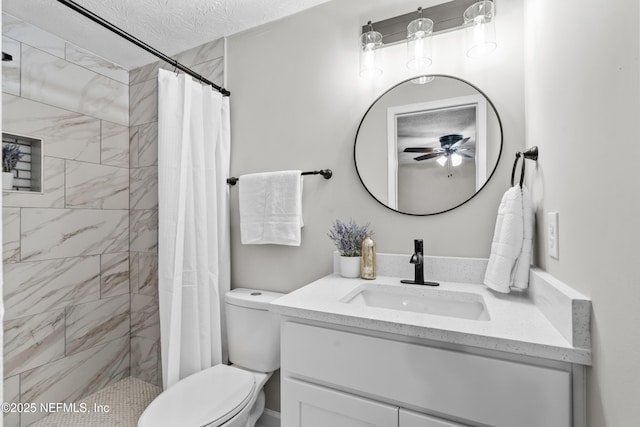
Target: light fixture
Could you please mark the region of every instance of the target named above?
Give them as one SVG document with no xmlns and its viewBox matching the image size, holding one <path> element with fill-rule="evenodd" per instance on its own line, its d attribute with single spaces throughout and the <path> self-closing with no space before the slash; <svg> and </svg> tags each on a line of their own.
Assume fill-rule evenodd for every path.
<svg viewBox="0 0 640 427">
<path fill-rule="evenodd" d="M 447 177 L 449 178 L 453 177 L 453 167 L 459 166 L 462 162 L 462 158 L 459 154 L 455 153 L 448 153 L 443 156 L 441 156 L 436 160 L 439 165 L 443 167 L 447 166 Z"/>
<path fill-rule="evenodd" d="M 493 1 L 479 1 L 466 9 L 463 15 L 466 34 L 466 42 L 467 56 L 471 58 L 477 58 L 485 55 L 493 51 L 497 47 L 496 40 L 494 19 L 494 6 Z"/>
<path fill-rule="evenodd" d="M 407 26 L 407 58 L 406 67 L 412 70 L 419 71 L 426 70 L 432 63 L 432 43 L 431 36 L 434 24 L 432 20 L 427 18 L 422 18 L 422 6 L 417 9 L 419 17 L 410 22 Z"/>
<path fill-rule="evenodd" d="M 426 76 L 428 67 L 432 65 L 432 41 L 434 35 L 460 30 L 465 30 L 467 56 L 473 58 L 488 54 L 496 48 L 495 15 L 495 1 L 461 0 L 451 0 L 425 8 L 417 8 L 418 18 L 415 11 L 372 23 L 371 21 L 362 26 L 360 40 L 360 76 L 380 76 L 383 72 L 380 57 L 383 48 L 404 43 L 406 48 L 406 66 L 414 75 L 412 82 L 418 84 L 425 84 L 433 80 L 433 76 Z M 374 24 L 381 32 L 373 30 Z"/>
<path fill-rule="evenodd" d="M 382 71 L 380 57 L 380 51 L 378 48 L 382 46 L 382 34 L 374 30 L 370 20 L 367 25 L 369 26 L 369 30 L 361 35 L 360 40 L 361 45 L 360 50 L 360 75 L 364 77 L 372 77 L 381 75 Z"/>
</svg>

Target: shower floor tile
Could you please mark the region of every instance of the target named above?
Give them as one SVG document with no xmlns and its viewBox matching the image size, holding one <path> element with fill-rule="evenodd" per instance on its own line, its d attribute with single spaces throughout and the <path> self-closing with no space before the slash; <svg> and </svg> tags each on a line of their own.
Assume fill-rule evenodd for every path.
<svg viewBox="0 0 640 427">
<path fill-rule="evenodd" d="M 101 390 L 80 401 L 86 403 L 87 413 L 70 413 L 60 412 L 49 415 L 33 424 L 29 427 L 136 427 L 138 418 L 153 399 L 161 392 L 161 388 L 136 378 L 128 377 Z M 98 409 L 105 408 L 104 412 L 94 412 L 95 404 Z"/>
</svg>

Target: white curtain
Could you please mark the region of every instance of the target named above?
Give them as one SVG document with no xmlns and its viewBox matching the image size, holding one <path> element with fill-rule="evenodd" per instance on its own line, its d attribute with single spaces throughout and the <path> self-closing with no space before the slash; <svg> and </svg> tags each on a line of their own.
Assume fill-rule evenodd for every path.
<svg viewBox="0 0 640 427">
<path fill-rule="evenodd" d="M 159 298 L 163 384 L 165 389 L 187 376 L 226 360 L 224 309 L 224 294 L 230 287 L 229 224 L 228 187 L 226 183 L 230 161 L 229 100 L 209 86 L 203 86 L 188 76 L 159 69 L 158 129 L 159 229 Z"/>
</svg>

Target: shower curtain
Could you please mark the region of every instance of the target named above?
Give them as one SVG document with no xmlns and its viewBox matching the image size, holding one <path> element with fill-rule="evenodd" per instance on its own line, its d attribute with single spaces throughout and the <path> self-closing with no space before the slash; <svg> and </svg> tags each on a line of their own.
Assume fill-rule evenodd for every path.
<svg viewBox="0 0 640 427">
<path fill-rule="evenodd" d="M 159 69 L 158 82 L 158 118 L 159 244 L 159 298 L 163 387 L 167 389 L 182 378 L 226 360 L 224 309 L 224 294 L 230 287 L 230 263 L 228 202 L 229 190 L 225 180 L 228 176 L 230 159 L 229 100 L 209 86 L 204 86 L 186 76 Z"/>
</svg>

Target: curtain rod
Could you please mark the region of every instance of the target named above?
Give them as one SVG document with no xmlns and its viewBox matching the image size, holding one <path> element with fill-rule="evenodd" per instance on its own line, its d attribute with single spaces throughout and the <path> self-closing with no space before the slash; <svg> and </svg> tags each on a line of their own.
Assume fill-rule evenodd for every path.
<svg viewBox="0 0 640 427">
<path fill-rule="evenodd" d="M 99 16 L 71 0 L 56 0 L 59 2 L 102 26 L 130 42 L 168 63 L 172 65 L 177 69 L 193 77 L 203 83 L 211 86 L 221 93 L 226 96 L 230 96 L 230 92 L 226 89 L 210 81 L 199 74 L 163 53 L 145 43 Z"/>
</svg>

